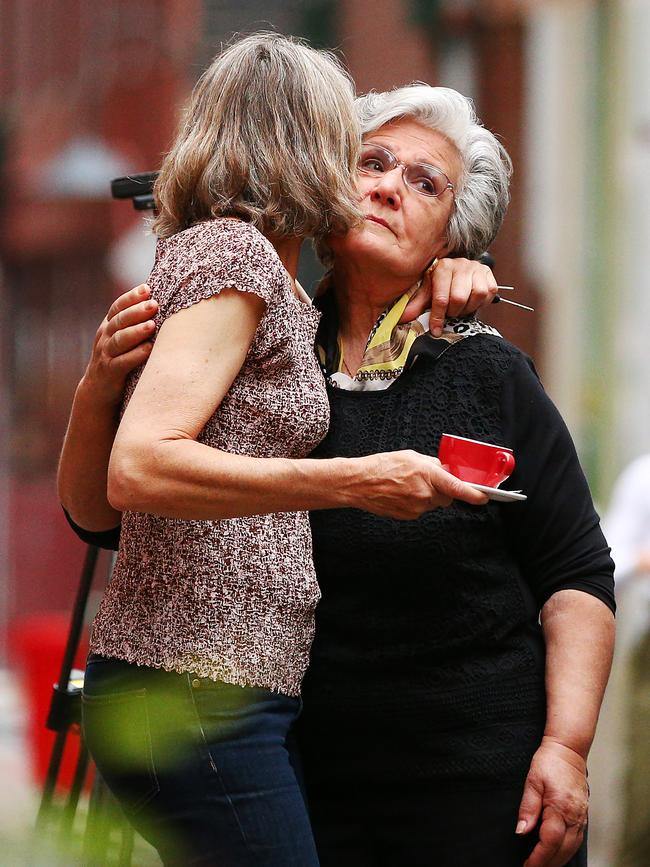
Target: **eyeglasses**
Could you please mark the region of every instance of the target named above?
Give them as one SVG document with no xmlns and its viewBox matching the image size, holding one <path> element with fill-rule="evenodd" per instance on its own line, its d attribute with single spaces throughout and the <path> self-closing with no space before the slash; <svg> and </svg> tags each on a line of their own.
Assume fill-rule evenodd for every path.
<svg viewBox="0 0 650 867">
<path fill-rule="evenodd" d="M 395 155 L 380 145 L 369 143 L 363 143 L 358 164 L 358 172 L 375 177 L 380 176 L 401 166 L 405 184 L 419 194 L 431 197 L 439 197 L 448 189 L 453 192 L 454 188 L 446 174 L 434 166 L 423 163 L 416 163 L 406 164 L 399 161 Z"/>
</svg>

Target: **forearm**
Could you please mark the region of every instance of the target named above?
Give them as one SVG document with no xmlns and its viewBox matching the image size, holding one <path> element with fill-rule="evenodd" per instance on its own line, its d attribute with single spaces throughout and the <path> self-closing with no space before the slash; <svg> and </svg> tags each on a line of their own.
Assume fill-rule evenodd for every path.
<svg viewBox="0 0 650 867">
<path fill-rule="evenodd" d="M 108 488 L 110 501 L 120 510 L 139 511 L 188 520 L 219 519 L 277 512 L 339 507 L 362 503 L 360 495 L 366 468 L 373 458 L 319 460 L 315 459 L 258 458 L 228 453 L 188 439 L 174 439 L 128 447 L 118 441 L 110 463 Z"/>
<path fill-rule="evenodd" d="M 135 511 L 188 520 L 218 519 L 268 513 L 351 506 L 404 519 L 418 518 L 424 511 L 450 504 L 455 497 L 479 506 L 486 502 L 486 496 L 442 470 L 439 460 L 407 450 L 365 457 L 322 460 L 253 457 L 221 451 L 198 441 L 207 425 L 216 430 L 214 416 L 242 370 L 264 311 L 261 298 L 232 289 L 224 289 L 216 296 L 198 301 L 168 317 L 159 329 L 152 352 L 123 415 L 109 462 L 108 499 L 118 511 Z M 262 432 L 257 440 L 243 434 L 242 445 L 265 444 Z M 260 412 L 267 408 L 262 398 Z"/>
<path fill-rule="evenodd" d="M 120 524 L 121 514 L 110 505 L 107 496 L 107 477 L 110 454 L 119 421 L 117 404 L 97 400 L 86 380 L 82 379 L 77 388 L 59 462 L 57 481 L 60 500 L 75 522 L 85 529 L 98 531 L 112 528 Z"/>
<path fill-rule="evenodd" d="M 604 603 L 589 594 L 576 590 L 563 590 L 554 594 L 543 607 L 541 619 L 546 645 L 546 674 L 547 714 L 545 737 L 570 748 L 586 759 L 594 737 L 598 716 L 610 670 L 614 645 L 615 629 L 614 616 Z"/>
</svg>

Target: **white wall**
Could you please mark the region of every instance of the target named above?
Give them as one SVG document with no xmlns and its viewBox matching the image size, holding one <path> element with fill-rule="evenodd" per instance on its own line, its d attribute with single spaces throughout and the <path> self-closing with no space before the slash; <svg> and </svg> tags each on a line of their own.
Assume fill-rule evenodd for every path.
<svg viewBox="0 0 650 867">
<path fill-rule="evenodd" d="M 545 314 L 541 326 L 544 378 L 546 388 L 558 405 L 575 437 L 580 441 L 582 418 L 582 363 L 579 337 L 582 313 L 586 303 L 586 272 L 584 208 L 584 154 L 587 146 L 588 120 L 589 65 L 593 48 L 591 44 L 591 9 L 588 3 L 547 2 L 532 5 L 527 32 L 527 111 L 526 124 L 527 206 L 525 242 L 532 275 L 543 294 Z"/>
<path fill-rule="evenodd" d="M 641 453 L 650 452 L 650 50 L 650 3 L 646 0 L 627 0 L 621 3 L 620 36 L 626 49 L 622 53 L 624 79 L 620 97 L 621 121 L 619 132 L 621 140 L 620 159 L 614 169 L 622 198 L 621 217 L 617 232 L 621 253 L 620 283 L 612 290 L 612 314 L 616 319 L 614 359 L 617 382 L 613 436 L 618 444 L 616 459 L 619 468 Z"/>
</svg>

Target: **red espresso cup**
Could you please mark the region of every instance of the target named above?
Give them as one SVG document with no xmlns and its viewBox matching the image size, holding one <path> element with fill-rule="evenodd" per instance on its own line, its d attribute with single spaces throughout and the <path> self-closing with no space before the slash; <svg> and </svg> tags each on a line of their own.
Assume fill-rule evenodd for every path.
<svg viewBox="0 0 650 867">
<path fill-rule="evenodd" d="M 453 435 L 442 434 L 438 456 L 443 468 L 463 481 L 492 488 L 496 488 L 511 475 L 515 466 L 515 459 L 511 449 Z"/>
</svg>

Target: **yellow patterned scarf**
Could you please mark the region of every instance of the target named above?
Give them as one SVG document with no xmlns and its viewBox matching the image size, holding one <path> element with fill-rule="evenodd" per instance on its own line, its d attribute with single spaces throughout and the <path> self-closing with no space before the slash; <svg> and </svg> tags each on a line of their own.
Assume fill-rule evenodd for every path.
<svg viewBox="0 0 650 867">
<path fill-rule="evenodd" d="M 355 377 L 360 379 L 375 378 L 381 379 L 382 372 L 386 378 L 394 378 L 394 370 L 403 370 L 410 350 L 416 338 L 425 333 L 425 329 L 418 319 L 408 323 L 399 324 L 400 319 L 410 299 L 418 288 L 417 284 L 399 298 L 381 314 L 371 331 L 361 364 Z M 341 343 L 339 338 L 339 372 L 346 370 Z"/>
<path fill-rule="evenodd" d="M 338 334 L 338 318 L 331 288 L 331 275 L 326 275 L 318 290 L 315 305 L 324 313 L 317 339 L 317 352 L 322 366 L 331 384 L 347 390 L 380 390 L 388 388 L 401 374 L 407 366 L 416 340 L 425 335 L 438 345 L 440 353 L 451 344 L 470 336 L 487 333 L 500 337 L 498 331 L 476 319 L 474 315 L 445 320 L 441 337 L 436 339 L 429 335 L 430 311 L 426 312 L 413 321 L 399 324 L 400 319 L 408 303 L 421 284 L 416 284 L 387 307 L 378 318 L 369 336 L 361 364 L 353 377 L 346 368 L 340 338 Z"/>
</svg>

